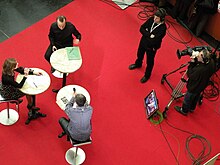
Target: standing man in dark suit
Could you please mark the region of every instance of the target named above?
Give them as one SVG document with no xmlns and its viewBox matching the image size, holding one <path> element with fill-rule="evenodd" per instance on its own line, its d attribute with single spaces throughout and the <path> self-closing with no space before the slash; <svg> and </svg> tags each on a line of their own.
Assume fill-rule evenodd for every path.
<svg viewBox="0 0 220 165">
<path fill-rule="evenodd" d="M 144 83 L 150 78 L 151 74 L 154 64 L 154 58 L 158 49 L 161 47 L 161 43 L 166 33 L 166 30 L 167 28 L 164 22 L 166 13 L 165 9 L 161 8 L 160 8 L 155 12 L 154 17 L 149 18 L 140 28 L 140 32 L 142 35 L 142 37 L 140 41 L 138 50 L 137 54 L 137 58 L 135 62 L 135 63 L 130 65 L 129 68 L 131 70 L 142 67 L 143 57 L 144 59 L 144 55 L 146 52 L 147 58 L 147 65 L 146 70 L 144 75 L 139 82 Z"/>
<path fill-rule="evenodd" d="M 56 22 L 52 23 L 50 29 L 48 37 L 49 35 L 50 44 L 44 56 L 46 60 L 50 63 L 50 57 L 52 53 L 58 49 L 68 47 L 72 47 L 74 43 L 75 44 L 78 45 L 81 39 L 81 35 L 74 25 L 70 22 L 67 22 L 65 16 L 58 16 L 56 20 Z M 52 74 L 55 71 L 52 67 L 51 70 Z M 74 35 L 76 39 L 73 39 L 73 35 Z"/>
</svg>

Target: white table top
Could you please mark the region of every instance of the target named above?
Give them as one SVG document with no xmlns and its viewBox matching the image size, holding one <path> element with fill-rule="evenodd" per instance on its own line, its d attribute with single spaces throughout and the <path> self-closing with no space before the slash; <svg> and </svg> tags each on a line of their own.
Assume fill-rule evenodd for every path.
<svg viewBox="0 0 220 165">
<path fill-rule="evenodd" d="M 48 73 L 43 70 L 39 68 L 30 68 L 35 71 L 40 72 L 43 74 L 39 76 L 35 75 L 28 75 L 28 76 L 22 88 L 20 89 L 23 93 L 31 95 L 36 95 L 41 93 L 45 91 L 49 88 L 51 81 L 49 76 Z M 20 74 L 18 74 L 17 78 L 16 76 L 16 81 L 19 82 L 23 79 L 24 75 Z"/>
<path fill-rule="evenodd" d="M 62 48 L 60 49 L 59 49 L 52 53 L 51 57 L 50 58 L 50 62 L 53 68 L 59 71 L 59 72 L 66 73 L 70 73 L 74 72 L 80 68 L 82 64 L 82 58 L 75 60 L 69 60 L 68 57 L 66 48 Z M 78 46 L 74 46 L 73 48 L 77 50 L 75 51 L 78 51 L 79 55 L 81 56 L 80 50 Z"/>
<path fill-rule="evenodd" d="M 90 95 L 86 89 L 81 86 L 77 85 L 68 85 L 60 89 L 58 93 L 57 92 L 56 101 L 57 105 L 63 110 L 64 110 L 67 103 L 73 96 L 73 88 L 75 88 L 76 89 L 76 93 L 79 94 L 83 94 L 85 96 L 88 103 L 89 105 L 90 101 Z"/>
</svg>

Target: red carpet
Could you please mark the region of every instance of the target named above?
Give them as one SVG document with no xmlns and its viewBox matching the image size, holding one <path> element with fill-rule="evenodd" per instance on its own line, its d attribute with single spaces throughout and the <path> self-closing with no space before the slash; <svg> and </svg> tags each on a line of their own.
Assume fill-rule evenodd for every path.
<svg viewBox="0 0 220 165">
<path fill-rule="evenodd" d="M 76 0 L 73 2 L 16 35 L 0 44 L 1 66 L 6 58 L 11 57 L 16 58 L 21 66 L 42 68 L 49 73 L 50 67 L 44 58 L 44 54 L 49 43 L 48 37 L 47 37 L 50 25 L 58 15 L 65 15 L 78 29 L 82 35 L 82 41 L 80 45 L 83 61 L 82 67 L 74 73 L 69 74 L 67 78 L 67 84 L 75 84 L 83 86 L 90 92 L 91 98 L 91 104 L 94 108 L 94 113 L 92 122 L 93 130 L 92 136 L 93 142 L 89 145 L 81 147 L 86 153 L 86 159 L 84 164 L 91 165 L 141 165 L 146 164 L 165 165 L 178 164 L 160 130 L 159 125 L 153 125 L 146 117 L 143 102 L 144 97 L 154 88 L 158 98 L 161 111 L 163 111 L 170 99 L 170 89 L 165 85 L 161 84 L 162 74 L 170 72 L 189 60 L 189 57 L 182 57 L 182 59 L 178 60 L 175 53 L 177 49 L 185 49 L 184 45 L 176 42 L 167 34 L 164 39 L 161 49 L 158 52 L 155 61 L 155 65 L 152 76 L 146 84 L 141 84 L 139 81 L 144 73 L 144 67 L 138 70 L 130 71 L 128 69 L 129 64 L 133 63 L 136 57 L 136 53 L 140 37 L 139 28 L 143 22 L 136 17 L 141 8 L 130 7 L 125 10 L 118 10 L 101 1 L 87 0 L 88 1 Z M 21 164 L 24 165 L 40 165 L 38 164 L 49 165 L 56 164 L 60 165 L 67 164 L 64 157 L 67 150 L 71 147 L 70 143 L 66 141 L 66 138 L 58 139 L 57 136 L 61 131 L 58 121 L 60 117 L 65 116 L 65 113 L 56 105 L 55 100 L 56 94 L 50 90 L 61 87 L 62 80 L 54 77 L 50 73 L 51 79 L 51 86 L 47 91 L 37 96 L 37 104 L 41 109 L 42 112 L 47 114 L 47 118 L 41 118 L 33 121 L 28 125 L 24 124 L 27 117 L 26 100 L 21 104 L 20 111 L 20 119 L 15 125 L 9 126 L 1 126 L 0 137 L 1 141 L 0 150 L 1 159 L 0 164 L 5 165 Z M 211 143 L 212 151 L 208 158 L 210 158 L 220 151 L 219 141 L 220 137 L 219 127 L 220 123 L 219 113 L 220 101 L 210 102 L 204 98 L 202 105 L 197 107 L 196 111 L 186 117 L 179 114 L 173 109 L 174 105 L 181 105 L 182 99 L 178 102 L 174 101 L 170 107 L 168 113 L 167 121 L 176 127 L 205 137 Z M 187 137 L 191 135 L 172 128 L 164 121 L 161 126 L 173 151 L 177 158 L 180 165 L 188 165 L 193 164 L 186 152 L 185 143 Z M 183 40 L 188 41 L 191 37 L 190 33 L 176 23 L 175 25 Z M 191 151 L 196 155 L 201 149 L 201 144 L 196 142 L 191 145 Z M 180 80 L 181 74 L 178 72 L 169 77 L 174 85 Z M 197 39 L 193 38 L 191 42 L 186 45 L 191 46 L 201 45 Z M 176 37 L 179 37 L 174 28 L 170 26 L 169 33 Z M 6 105 L 1 104 L 0 107 L 2 110 Z M 173 22 L 172 18 L 168 16 L 167 19 Z"/>
</svg>

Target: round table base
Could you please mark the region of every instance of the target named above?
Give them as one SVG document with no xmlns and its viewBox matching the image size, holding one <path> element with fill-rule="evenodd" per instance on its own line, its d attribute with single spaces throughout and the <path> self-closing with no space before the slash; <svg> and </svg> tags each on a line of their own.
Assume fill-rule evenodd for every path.
<svg viewBox="0 0 220 165">
<path fill-rule="evenodd" d="M 7 109 L 5 109 L 1 111 L 0 114 L 0 123 L 4 125 L 11 125 L 17 122 L 19 118 L 18 112 L 17 111 L 13 109 L 9 109 L 9 117 L 8 119 L 8 114 Z"/>
<path fill-rule="evenodd" d="M 63 78 L 63 73 L 56 70 L 52 73 L 55 77 L 59 78 Z M 68 72 L 67 75 L 68 77 Z"/>
<path fill-rule="evenodd" d="M 74 154 L 76 153 L 76 147 L 73 147 L 71 148 L 67 151 L 65 155 L 66 161 L 70 164 L 74 164 L 74 160 L 76 165 L 81 164 L 85 161 L 86 156 L 84 151 L 80 148 L 78 148 L 77 155 Z M 74 157 L 74 155 L 75 156 L 75 160 Z"/>
</svg>

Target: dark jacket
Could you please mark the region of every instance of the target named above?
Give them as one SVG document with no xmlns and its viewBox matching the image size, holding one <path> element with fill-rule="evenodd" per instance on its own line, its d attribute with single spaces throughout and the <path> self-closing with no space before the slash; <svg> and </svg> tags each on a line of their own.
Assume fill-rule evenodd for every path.
<svg viewBox="0 0 220 165">
<path fill-rule="evenodd" d="M 13 75 L 8 75 L 2 74 L 2 84 L 5 85 L 10 85 L 16 88 L 22 88 L 24 84 L 26 79 L 28 78 L 24 77 L 23 77 L 22 81 L 19 83 L 15 81 L 15 76 Z M 15 71 L 21 74 L 24 74 L 24 68 L 22 67 L 18 67 L 18 68 L 13 71 Z M 33 70 L 31 70 L 30 69 L 29 74 L 33 74 Z"/>
<path fill-rule="evenodd" d="M 188 91 L 188 92 L 196 94 L 201 93 L 207 86 L 211 76 L 212 76 L 215 71 L 215 64 L 213 59 L 212 58 L 208 64 L 193 62 L 188 66 L 187 77 L 188 75 L 188 81 L 186 86 Z"/>
<path fill-rule="evenodd" d="M 66 25 L 64 29 L 62 30 L 58 27 L 56 22 L 55 22 L 51 25 L 49 35 L 50 44 L 53 46 L 57 46 L 55 47 L 61 48 L 71 46 L 73 45 L 73 34 L 77 39 L 81 40 L 81 35 L 74 25 L 72 23 L 68 22 L 66 22 Z"/>
<path fill-rule="evenodd" d="M 163 38 L 166 34 L 166 30 L 167 28 L 165 24 L 165 23 L 160 24 L 159 26 L 155 28 L 152 32 L 150 32 L 154 21 L 154 17 L 150 17 L 140 28 L 140 32 L 142 35 L 142 37 L 140 43 L 143 47 L 147 48 L 151 48 L 158 49 L 161 47 L 161 43 Z M 149 37 L 153 34 L 155 37 L 153 38 Z"/>
</svg>

